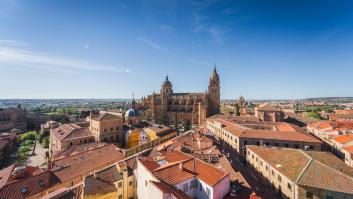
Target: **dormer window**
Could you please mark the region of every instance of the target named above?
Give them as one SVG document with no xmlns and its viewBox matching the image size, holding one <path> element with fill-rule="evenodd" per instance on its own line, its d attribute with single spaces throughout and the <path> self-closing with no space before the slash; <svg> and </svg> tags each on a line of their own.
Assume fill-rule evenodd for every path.
<svg viewBox="0 0 353 199">
<path fill-rule="evenodd" d="M 25 187 L 21 187 L 20 190 L 20 192 L 24 194 L 28 193 L 28 189 Z"/>
<path fill-rule="evenodd" d="M 44 180 L 40 180 L 39 182 L 39 186 L 42 187 L 46 186 L 45 185 L 45 184 Z"/>
</svg>

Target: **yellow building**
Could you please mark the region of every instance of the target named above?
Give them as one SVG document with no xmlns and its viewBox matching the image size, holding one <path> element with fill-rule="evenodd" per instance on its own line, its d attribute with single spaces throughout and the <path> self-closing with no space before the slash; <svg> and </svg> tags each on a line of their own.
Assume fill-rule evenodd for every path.
<svg viewBox="0 0 353 199">
<path fill-rule="evenodd" d="M 135 178 L 133 174 L 132 169 L 128 167 L 126 162 L 124 161 L 103 170 L 95 173 L 94 175 L 90 176 L 85 179 L 84 196 L 85 199 L 131 199 L 136 198 L 135 189 L 136 185 Z"/>
</svg>

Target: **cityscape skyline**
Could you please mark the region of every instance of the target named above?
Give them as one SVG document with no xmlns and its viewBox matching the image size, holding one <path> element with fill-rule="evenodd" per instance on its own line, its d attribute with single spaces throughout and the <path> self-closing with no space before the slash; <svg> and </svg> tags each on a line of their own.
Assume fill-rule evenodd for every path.
<svg viewBox="0 0 353 199">
<path fill-rule="evenodd" d="M 2 76 L 0 80 L 1 99 L 89 99 L 130 98 L 133 92 L 137 98 L 158 91 L 167 73 L 176 92 L 206 91 L 211 71 L 215 63 L 221 79 L 221 99 L 234 99 L 242 95 L 248 99 L 299 99 L 315 97 L 346 97 L 353 96 L 350 86 L 353 82 L 349 75 L 353 72 L 351 52 L 353 47 L 352 25 L 353 15 L 350 11 L 353 3 L 346 1 L 335 2 L 327 1 L 300 1 L 273 1 L 269 3 L 258 1 L 185 1 L 150 1 L 114 1 L 104 4 L 94 0 L 88 3 L 60 1 L 51 3 L 35 1 L 8 0 L 0 2 L 0 68 Z"/>
</svg>

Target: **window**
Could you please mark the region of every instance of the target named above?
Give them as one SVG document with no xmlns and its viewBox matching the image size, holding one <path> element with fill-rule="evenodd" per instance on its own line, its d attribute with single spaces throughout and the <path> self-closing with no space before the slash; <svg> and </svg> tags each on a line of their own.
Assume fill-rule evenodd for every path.
<svg viewBox="0 0 353 199">
<path fill-rule="evenodd" d="M 247 141 L 242 142 L 245 144 L 243 145 L 247 145 Z"/>
<path fill-rule="evenodd" d="M 278 147 L 280 145 L 277 143 L 275 143 L 275 146 Z"/>
<path fill-rule="evenodd" d="M 256 145 L 260 145 L 260 142 L 258 141 L 257 140 Z"/>
<path fill-rule="evenodd" d="M 39 182 L 39 186 L 42 187 L 46 186 L 45 185 L 45 184 L 44 180 L 40 180 Z"/>
<path fill-rule="evenodd" d="M 252 159 L 254 159 L 254 155 L 252 155 Z"/>
<path fill-rule="evenodd" d="M 209 196 L 211 195 L 211 190 L 207 187 L 206 189 L 207 193 L 206 192 L 207 196 Z"/>
<path fill-rule="evenodd" d="M 268 166 L 266 164 L 266 170 L 268 170 Z"/>
<path fill-rule="evenodd" d="M 29 190 L 25 187 L 21 187 L 20 189 L 21 193 L 27 193 L 28 191 Z"/>
<path fill-rule="evenodd" d="M 248 150 L 248 155 L 250 155 L 250 152 Z"/>
<path fill-rule="evenodd" d="M 118 199 L 122 199 L 122 195 L 120 194 L 118 197 Z"/>
<path fill-rule="evenodd" d="M 258 162 L 258 158 L 256 156 L 256 162 Z"/>
<path fill-rule="evenodd" d="M 129 186 L 132 186 L 133 182 L 132 184 L 132 181 L 129 181 Z"/>
<path fill-rule="evenodd" d="M 272 175 L 274 175 L 274 170 L 271 171 Z"/>
<path fill-rule="evenodd" d="M 115 130 L 119 130 L 119 126 L 115 128 L 117 129 Z"/>
<path fill-rule="evenodd" d="M 183 192 L 187 192 L 188 190 L 188 183 L 182 185 L 182 190 Z"/>
<path fill-rule="evenodd" d="M 261 160 L 260 163 L 261 167 L 263 164 L 263 162 Z"/>
<path fill-rule="evenodd" d="M 299 149 L 299 145 L 297 144 L 295 144 L 295 148 L 298 149 Z"/>
<path fill-rule="evenodd" d="M 306 192 L 306 198 L 308 199 L 312 199 L 313 197 L 313 193 L 311 192 Z"/>
<path fill-rule="evenodd" d="M 104 132 L 107 132 L 107 129 L 105 127 Z"/>
<path fill-rule="evenodd" d="M 288 183 L 287 186 L 287 187 L 290 191 L 292 188 L 290 183 Z"/>
<path fill-rule="evenodd" d="M 113 131 L 115 129 L 111 128 L 110 130 Z"/>
<path fill-rule="evenodd" d="M 289 145 L 287 144 L 283 145 L 287 148 L 289 148 Z"/>
<path fill-rule="evenodd" d="M 118 188 L 121 188 L 122 186 L 122 182 L 119 182 L 118 184 Z"/>
</svg>

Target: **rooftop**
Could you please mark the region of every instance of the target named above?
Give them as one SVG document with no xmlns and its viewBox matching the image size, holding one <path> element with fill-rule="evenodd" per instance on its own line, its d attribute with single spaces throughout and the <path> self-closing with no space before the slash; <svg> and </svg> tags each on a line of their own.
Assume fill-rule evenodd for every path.
<svg viewBox="0 0 353 199">
<path fill-rule="evenodd" d="M 121 117 L 119 117 L 119 116 L 108 113 L 103 113 L 96 117 L 92 117 L 92 120 L 100 121 L 103 120 L 112 120 L 121 119 Z"/>
<path fill-rule="evenodd" d="M 229 174 L 213 166 L 195 158 L 184 153 L 179 151 L 173 151 L 171 152 L 167 152 L 164 157 L 157 160 L 151 157 L 145 158 L 141 158 L 140 161 L 143 165 L 159 179 L 172 185 L 174 185 L 186 180 L 194 177 L 194 176 L 209 185 L 212 186 L 221 180 Z M 196 163 L 195 170 L 194 172 L 194 163 Z"/>
<path fill-rule="evenodd" d="M 53 161 L 53 167 L 52 171 L 56 174 L 61 181 L 64 182 L 79 176 L 109 165 L 114 163 L 120 160 L 125 159 L 123 153 L 117 149 L 115 145 L 111 144 L 106 145 L 71 156 Z"/>
<path fill-rule="evenodd" d="M 274 148 L 255 146 L 249 145 L 247 148 L 258 155 L 261 159 L 270 164 L 273 168 L 301 186 L 305 186 L 315 188 L 332 191 L 353 194 L 353 169 L 332 154 L 327 152 L 309 151 L 304 151 L 299 149 L 281 148 Z"/>
<path fill-rule="evenodd" d="M 75 124 L 65 124 L 53 129 L 51 129 L 51 134 L 61 141 L 67 139 L 71 139 L 83 137 L 89 137 L 93 136 L 89 129 L 90 128 L 83 128 Z"/>
<path fill-rule="evenodd" d="M 277 140 L 281 140 L 301 142 L 321 143 L 319 140 L 310 135 L 305 133 L 300 127 L 290 124 L 282 122 L 248 122 L 244 123 L 215 117 L 207 118 L 208 121 L 221 124 L 224 129 L 229 132 L 238 137 L 249 138 Z"/>
</svg>

